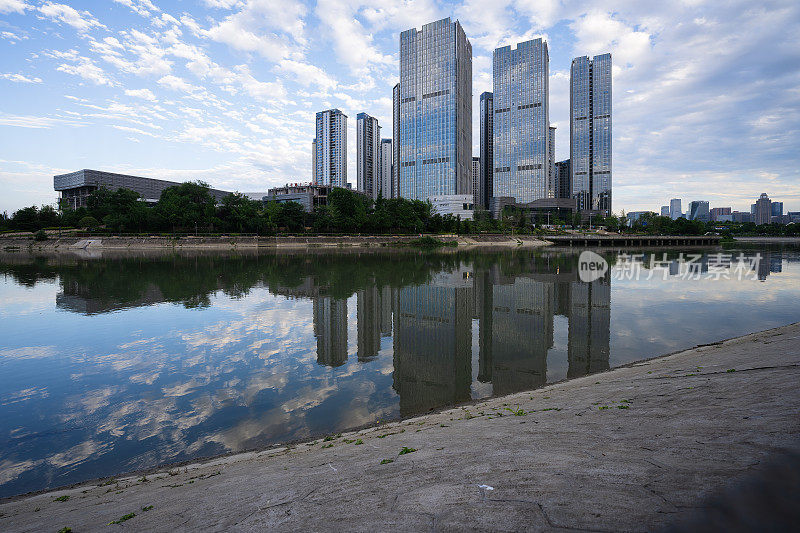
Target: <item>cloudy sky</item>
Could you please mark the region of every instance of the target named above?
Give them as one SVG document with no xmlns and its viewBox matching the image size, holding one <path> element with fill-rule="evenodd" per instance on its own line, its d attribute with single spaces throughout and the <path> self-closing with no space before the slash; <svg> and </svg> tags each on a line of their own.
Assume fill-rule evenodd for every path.
<svg viewBox="0 0 800 533">
<path fill-rule="evenodd" d="M 474 129 L 477 133 L 477 97 L 491 88 L 491 52 L 495 48 L 542 36 L 550 44 L 551 120 L 557 127 L 557 159 L 569 158 L 569 66 L 573 56 L 613 53 L 614 210 L 657 209 L 672 197 L 710 200 L 712 205 L 746 209 L 762 191 L 785 203 L 785 208 L 800 211 L 800 5 L 796 0 L 644 2 L 640 1 L 500 0 L 446 3 L 433 0 L 386 0 L 364 4 L 354 0 L 92 0 L 0 0 L 0 211 L 11 212 L 25 205 L 53 203 L 52 174 L 92 168 L 173 180 L 202 179 L 221 189 L 258 192 L 283 183 L 310 180 L 314 112 L 337 106 L 349 116 L 349 181 L 355 182 L 355 115 L 364 111 L 380 118 L 384 137 L 391 137 L 391 87 L 397 82 L 399 32 L 443 17 L 459 18 L 473 46 Z"/>
</svg>

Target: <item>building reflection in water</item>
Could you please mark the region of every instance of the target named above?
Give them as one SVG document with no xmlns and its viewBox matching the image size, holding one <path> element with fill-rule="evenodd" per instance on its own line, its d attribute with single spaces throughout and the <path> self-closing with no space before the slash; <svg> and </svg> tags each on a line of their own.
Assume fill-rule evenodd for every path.
<svg viewBox="0 0 800 533">
<path fill-rule="evenodd" d="M 313 301 L 313 319 L 314 333 L 317 343 L 317 362 L 322 365 L 335 367 L 343 365 L 347 360 L 348 355 L 347 348 L 347 300 L 325 296 L 316 296 Z"/>
</svg>

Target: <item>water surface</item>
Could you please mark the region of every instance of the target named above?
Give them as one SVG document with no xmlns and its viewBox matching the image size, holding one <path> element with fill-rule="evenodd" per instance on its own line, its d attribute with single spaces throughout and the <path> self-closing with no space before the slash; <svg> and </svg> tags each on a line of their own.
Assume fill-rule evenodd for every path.
<svg viewBox="0 0 800 533">
<path fill-rule="evenodd" d="M 366 424 L 417 414 L 463 401 L 538 387 L 550 382 L 600 371 L 628 362 L 800 320 L 800 254 L 792 248 L 747 249 L 748 257 L 760 252 L 763 258 L 748 279 L 714 279 L 714 251 L 686 267 L 673 249 L 660 268 L 632 275 L 613 253 L 605 255 L 615 266 L 601 278 L 590 283 L 579 281 L 576 254 L 551 250 L 436 254 L 397 253 L 346 253 L 134 256 L 130 257 L 31 256 L 11 253 L 0 255 L 0 497 L 201 457 L 246 450 L 331 433 Z"/>
</svg>

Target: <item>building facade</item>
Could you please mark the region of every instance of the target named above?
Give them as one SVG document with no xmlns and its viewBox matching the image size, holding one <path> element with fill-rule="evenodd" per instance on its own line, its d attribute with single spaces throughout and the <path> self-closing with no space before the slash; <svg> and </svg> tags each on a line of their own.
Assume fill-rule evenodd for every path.
<svg viewBox="0 0 800 533">
<path fill-rule="evenodd" d="M 480 157 L 472 157 L 472 179 L 473 201 L 474 205 L 480 205 Z"/>
<path fill-rule="evenodd" d="M 377 119 L 363 112 L 357 115 L 357 190 L 376 200 L 381 186 L 380 179 L 381 168 L 380 163 L 380 127 Z"/>
<path fill-rule="evenodd" d="M 767 194 L 766 193 L 762 193 L 754 205 L 752 221 L 757 225 L 768 224 L 771 222 L 772 211 L 771 202 Z"/>
<path fill-rule="evenodd" d="M 60 192 L 60 208 L 75 209 L 87 206 L 89 196 L 98 189 L 103 188 L 113 191 L 122 188 L 131 190 L 139 194 L 143 201 L 150 204 L 158 202 L 163 191 L 170 187 L 181 185 L 181 183 L 177 182 L 120 174 L 88 169 L 84 169 L 71 173 L 54 176 L 54 190 Z M 214 189 L 209 189 L 209 193 L 214 197 L 216 202 L 220 202 L 230 192 Z"/>
<path fill-rule="evenodd" d="M 472 134 L 471 130 L 472 68 L 472 53 L 471 46 L 459 22 L 452 22 L 448 18 L 424 25 L 420 31 L 414 28 L 402 32 L 400 36 L 399 133 L 400 139 L 398 169 L 399 194 L 402 198 L 423 200 L 436 195 L 472 194 L 471 181 Z"/>
<path fill-rule="evenodd" d="M 669 217 L 670 215 L 670 210 L 669 206 L 661 206 L 660 214 L 664 217 Z"/>
<path fill-rule="evenodd" d="M 567 160 L 556 162 L 554 171 L 555 175 L 554 192 L 556 198 L 572 198 L 571 173 L 571 164 L 569 158 Z"/>
<path fill-rule="evenodd" d="M 572 168 L 572 180 L 573 194 L 576 198 L 579 210 L 596 210 L 606 215 L 610 213 L 612 208 L 612 99 L 611 54 L 602 54 L 590 59 L 585 56 L 573 59 L 571 67 L 570 94 L 570 157 Z"/>
<path fill-rule="evenodd" d="M 669 216 L 674 220 L 675 220 L 683 216 L 682 210 L 681 199 L 670 199 L 670 205 L 669 209 L 670 214 Z"/>
<path fill-rule="evenodd" d="M 313 180 L 316 185 L 328 185 L 336 187 L 346 187 L 347 181 L 347 116 L 337 109 L 332 109 L 316 113 L 316 135 L 314 145 L 315 154 L 314 161 L 315 168 Z"/>
<path fill-rule="evenodd" d="M 488 209 L 489 205 L 489 200 L 492 194 L 493 186 L 493 93 L 489 92 L 485 92 L 480 95 L 480 137 L 479 141 L 480 151 L 480 175 L 478 196 L 479 200 L 476 205 L 480 204 L 484 208 Z"/>
<path fill-rule="evenodd" d="M 393 174 L 394 170 L 393 159 L 394 152 L 392 139 L 382 139 L 380 145 L 380 180 L 379 178 L 380 187 L 378 192 L 384 198 L 394 198 L 394 185 Z"/>
<path fill-rule="evenodd" d="M 711 221 L 724 221 L 719 217 L 731 215 L 732 208 L 728 207 L 721 207 L 717 208 L 712 208 L 709 213 Z"/>
<path fill-rule="evenodd" d="M 400 145 L 400 85 L 398 82 L 393 88 L 393 114 L 392 139 L 393 143 L 392 148 L 393 152 L 392 163 L 393 161 L 392 194 L 392 198 L 399 198 L 399 169 L 400 153 L 399 149 Z"/>
<path fill-rule="evenodd" d="M 556 131 L 556 126 L 549 126 L 548 167 L 548 181 L 549 197 L 557 197 L 555 189 L 557 176 L 556 175 L 555 147 Z"/>
<path fill-rule="evenodd" d="M 514 197 L 517 202 L 524 203 L 553 196 L 550 181 L 549 56 L 547 43 L 541 39 L 519 43 L 513 51 L 510 46 L 495 49 L 493 56 L 493 181 L 492 196 Z"/>
<path fill-rule="evenodd" d="M 432 211 L 434 214 L 458 216 L 461 220 L 472 220 L 474 216 L 474 212 L 473 195 L 468 194 L 462 195 L 447 195 L 431 196 L 427 199 L 432 203 Z"/>
<path fill-rule="evenodd" d="M 327 198 L 332 189 L 332 186 L 323 186 L 311 184 L 303 184 L 295 183 L 279 187 L 269 189 L 266 195 L 260 198 L 263 202 L 273 202 L 281 203 L 296 202 L 303 206 L 304 210 L 310 213 L 317 206 L 327 205 Z"/>
<path fill-rule="evenodd" d="M 775 216 L 779 217 L 783 215 L 783 202 L 771 201 L 771 216 L 775 217 Z"/>
<path fill-rule="evenodd" d="M 710 220 L 709 203 L 708 201 L 693 201 L 689 203 L 688 220 L 698 220 L 703 222 L 707 222 Z"/>
</svg>

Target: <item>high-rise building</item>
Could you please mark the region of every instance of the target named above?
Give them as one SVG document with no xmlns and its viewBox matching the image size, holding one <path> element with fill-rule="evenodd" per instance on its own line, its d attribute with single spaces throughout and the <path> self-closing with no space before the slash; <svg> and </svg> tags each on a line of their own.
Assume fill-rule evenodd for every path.
<svg viewBox="0 0 800 533">
<path fill-rule="evenodd" d="M 314 183 L 318 185 L 329 185 L 337 187 L 347 187 L 347 116 L 337 109 L 316 112 L 316 136 L 314 144 L 315 153 L 314 162 L 315 167 L 314 176 Z"/>
<path fill-rule="evenodd" d="M 414 28 L 402 32 L 400 36 L 400 83 L 399 91 L 400 121 L 399 191 L 402 198 L 426 200 L 429 196 L 442 195 L 471 194 L 471 147 L 472 53 L 471 46 L 459 22 L 446 18 L 423 26 L 421 32 Z"/>
<path fill-rule="evenodd" d="M 675 220 L 683 216 L 682 210 L 681 199 L 670 199 L 670 217 Z"/>
<path fill-rule="evenodd" d="M 357 115 L 357 190 L 364 193 L 373 199 L 377 199 L 380 182 L 380 127 L 377 119 L 363 112 Z"/>
<path fill-rule="evenodd" d="M 394 189 L 393 182 L 393 155 L 394 153 L 392 139 L 382 139 L 380 145 L 380 187 L 378 192 L 384 198 L 392 198 Z"/>
<path fill-rule="evenodd" d="M 728 207 L 720 207 L 716 208 L 712 208 L 709 213 L 711 221 L 719 221 L 721 216 L 727 215 L 731 215 L 732 208 Z"/>
<path fill-rule="evenodd" d="M 392 135 L 393 143 L 392 147 L 393 153 L 392 162 L 393 166 L 392 175 L 392 198 L 400 198 L 399 189 L 400 143 L 400 85 L 398 82 L 393 88 L 393 131 Z"/>
<path fill-rule="evenodd" d="M 709 201 L 692 201 L 689 205 L 688 220 L 698 220 L 703 222 L 707 222 L 710 220 L 709 205 Z"/>
<path fill-rule="evenodd" d="M 571 163 L 569 159 L 555 163 L 555 177 L 554 190 L 556 198 L 572 198 L 571 175 Z"/>
<path fill-rule="evenodd" d="M 548 181 L 549 197 L 557 197 L 555 190 L 557 175 L 556 177 L 555 158 L 555 148 L 556 126 L 551 125 L 549 128 L 548 153 Z"/>
<path fill-rule="evenodd" d="M 312 159 L 311 180 L 313 182 L 315 182 L 317 162 L 316 145 L 316 138 L 312 140 L 312 149 L 311 147 L 312 155 Z"/>
<path fill-rule="evenodd" d="M 493 104 L 494 108 L 493 131 L 493 196 L 513 197 L 518 203 L 527 203 L 538 199 L 552 197 L 550 178 L 549 63 L 548 44 L 540 38 L 518 44 L 513 51 L 510 46 L 495 49 L 493 56 Z"/>
<path fill-rule="evenodd" d="M 771 222 L 772 210 L 771 205 L 772 203 L 766 193 L 762 193 L 754 205 L 753 216 L 752 221 L 757 225 L 768 224 Z"/>
<path fill-rule="evenodd" d="M 480 157 L 472 157 L 472 179 L 473 201 L 474 205 L 479 205 L 480 199 Z"/>
<path fill-rule="evenodd" d="M 610 213 L 612 208 L 612 99 L 611 54 L 602 54 L 590 59 L 586 56 L 573 59 L 571 67 L 570 98 L 570 157 L 572 168 L 572 186 L 579 210 L 596 210 L 606 214 Z"/>
<path fill-rule="evenodd" d="M 493 93 L 489 92 L 483 92 L 480 97 L 480 156 L 481 164 L 478 197 L 476 203 L 487 209 L 489 208 L 489 200 L 492 195 L 493 185 Z"/>
<path fill-rule="evenodd" d="M 783 202 L 779 202 L 773 201 L 771 203 L 771 216 L 782 216 L 783 214 Z"/>
<path fill-rule="evenodd" d="M 661 211 L 660 215 L 665 217 L 669 217 L 670 215 L 670 207 L 668 206 L 661 206 Z"/>
</svg>

